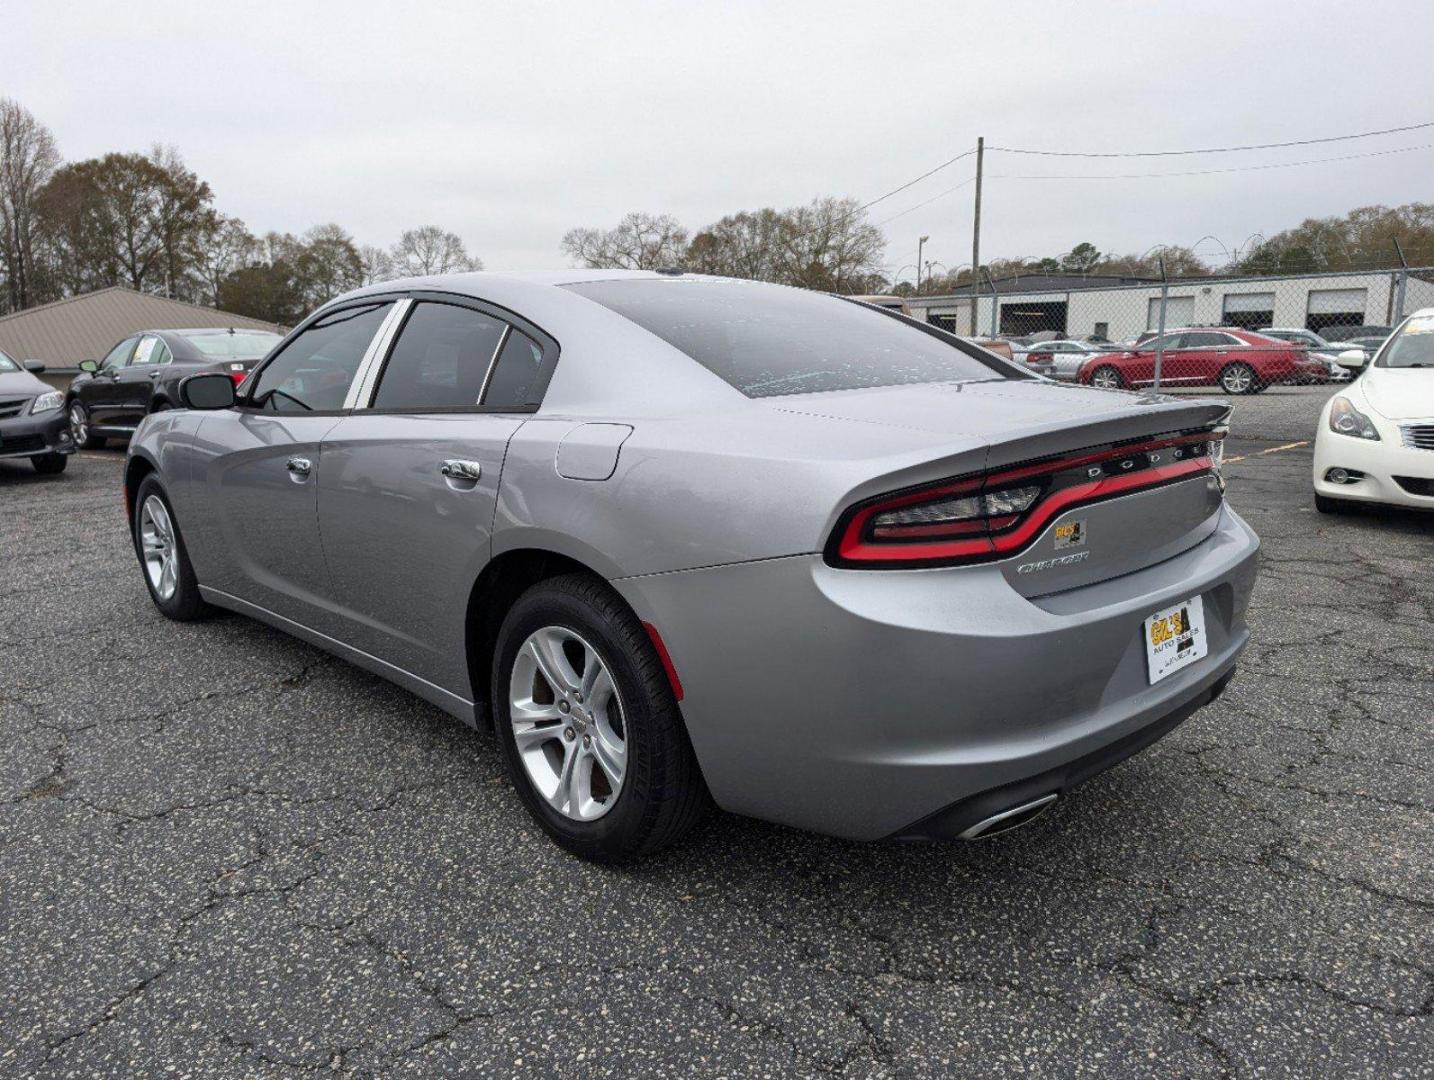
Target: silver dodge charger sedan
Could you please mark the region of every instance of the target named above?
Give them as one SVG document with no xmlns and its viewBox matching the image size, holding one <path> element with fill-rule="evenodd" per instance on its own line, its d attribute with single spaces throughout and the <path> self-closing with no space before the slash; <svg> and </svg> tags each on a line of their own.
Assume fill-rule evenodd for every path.
<svg viewBox="0 0 1434 1080">
<path fill-rule="evenodd" d="M 541 826 L 568 851 L 617 863 L 674 842 L 712 802 L 727 810 L 849 838 L 974 838 L 1021 824 L 1086 778 L 1150 744 L 1224 690 L 1248 637 L 1244 616 L 1256 571 L 1258 539 L 1226 503 L 1220 469 L 1225 403 L 1055 384 L 951 335 L 892 311 L 806 290 L 671 272 L 574 271 L 425 277 L 367 287 L 324 306 L 280 343 L 236 389 L 226 374 L 189 376 L 180 389 L 186 408 L 147 416 L 130 445 L 124 491 L 145 583 L 162 613 L 183 621 L 218 606 L 253 616 L 395 682 L 472 725 L 492 722 L 518 795 Z"/>
</svg>

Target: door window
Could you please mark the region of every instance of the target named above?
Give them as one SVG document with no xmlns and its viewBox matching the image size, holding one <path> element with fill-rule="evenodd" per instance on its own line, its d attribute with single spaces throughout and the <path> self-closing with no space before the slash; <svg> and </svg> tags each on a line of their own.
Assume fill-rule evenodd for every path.
<svg viewBox="0 0 1434 1080">
<path fill-rule="evenodd" d="M 112 372 L 124 367 L 135 345 L 135 338 L 129 338 L 117 345 L 103 360 L 101 367 Z"/>
<path fill-rule="evenodd" d="M 168 363 L 170 358 L 169 350 L 161 339 L 151 336 L 141 338 L 131 361 L 131 366 L 155 366 Z"/>
<path fill-rule="evenodd" d="M 514 329 L 509 335 L 499 355 L 481 403 L 496 408 L 518 409 L 533 408 L 540 404 L 553 370 L 553 361 L 545 358 L 543 348 L 526 334 Z"/>
<path fill-rule="evenodd" d="M 251 407 L 274 412 L 319 412 L 340 410 L 356 372 L 375 334 L 391 310 L 391 301 L 366 306 L 345 308 L 326 315 L 309 326 L 297 336 L 261 370 L 248 402 Z"/>
<path fill-rule="evenodd" d="M 426 302 L 417 304 L 408 317 L 384 367 L 372 408 L 423 410 L 478 406 L 483 384 L 507 325 L 498 319 L 473 309 L 449 304 Z"/>
<path fill-rule="evenodd" d="M 1181 348 L 1226 348 L 1230 343 L 1230 339 L 1225 335 L 1212 332 L 1187 332 L 1181 336 Z"/>
</svg>

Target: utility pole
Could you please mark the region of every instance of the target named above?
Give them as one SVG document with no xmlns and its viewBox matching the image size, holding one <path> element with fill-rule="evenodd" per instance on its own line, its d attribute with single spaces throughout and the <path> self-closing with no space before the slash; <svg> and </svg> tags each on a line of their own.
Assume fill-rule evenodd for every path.
<svg viewBox="0 0 1434 1080">
<path fill-rule="evenodd" d="M 973 337 L 977 332 L 977 309 L 979 293 L 981 208 L 984 149 L 984 137 L 978 137 L 975 182 L 973 240 L 972 275 L 972 302 L 970 316 L 970 332 Z"/>
<path fill-rule="evenodd" d="M 929 235 L 924 235 L 919 237 L 918 246 L 918 258 L 916 266 L 917 271 L 916 290 L 917 295 L 920 295 L 921 284 L 922 258 L 924 245 L 929 239 Z"/>
</svg>

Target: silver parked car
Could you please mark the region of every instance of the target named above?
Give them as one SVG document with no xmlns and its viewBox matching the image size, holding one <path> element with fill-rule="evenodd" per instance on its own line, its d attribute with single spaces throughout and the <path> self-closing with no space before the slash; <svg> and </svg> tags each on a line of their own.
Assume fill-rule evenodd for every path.
<svg viewBox="0 0 1434 1080">
<path fill-rule="evenodd" d="M 472 725 L 491 718 L 518 794 L 541 826 L 565 848 L 595 860 L 621 861 L 678 839 L 708 805 L 853 839 L 977 837 L 1024 822 L 1085 778 L 1146 746 L 1223 691 L 1243 647 L 1259 540 L 1225 503 L 1219 461 L 1225 404 L 1059 385 L 901 314 L 793 288 L 679 274 L 575 270 L 531 275 L 469 274 L 384 283 L 331 302 L 289 335 L 236 389 L 226 375 L 194 374 L 180 388 L 186 408 L 148 415 L 130 446 L 124 482 L 136 547 L 152 599 L 170 618 L 192 619 L 214 604 L 256 617 L 394 681 Z"/>
</svg>

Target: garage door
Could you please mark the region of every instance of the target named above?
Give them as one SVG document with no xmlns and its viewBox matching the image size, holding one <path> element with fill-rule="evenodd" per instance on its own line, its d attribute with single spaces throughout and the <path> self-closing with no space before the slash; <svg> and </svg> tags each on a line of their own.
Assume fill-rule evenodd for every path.
<svg viewBox="0 0 1434 1080">
<path fill-rule="evenodd" d="M 1190 325 L 1194 320 L 1194 296 L 1175 297 L 1171 296 L 1167 299 L 1165 324 L 1166 328 L 1178 328 Z M 1149 300 L 1147 330 L 1157 330 L 1160 325 L 1160 297 L 1154 297 Z"/>
<path fill-rule="evenodd" d="M 1333 326 L 1358 326 L 1364 324 L 1368 290 L 1364 288 L 1341 289 L 1312 290 L 1309 294 L 1306 327 L 1317 332 Z"/>
<path fill-rule="evenodd" d="M 1226 294 L 1223 301 L 1223 324 L 1229 326 L 1237 326 L 1252 330 L 1272 325 L 1274 309 L 1274 292 L 1254 292 Z"/>
</svg>

